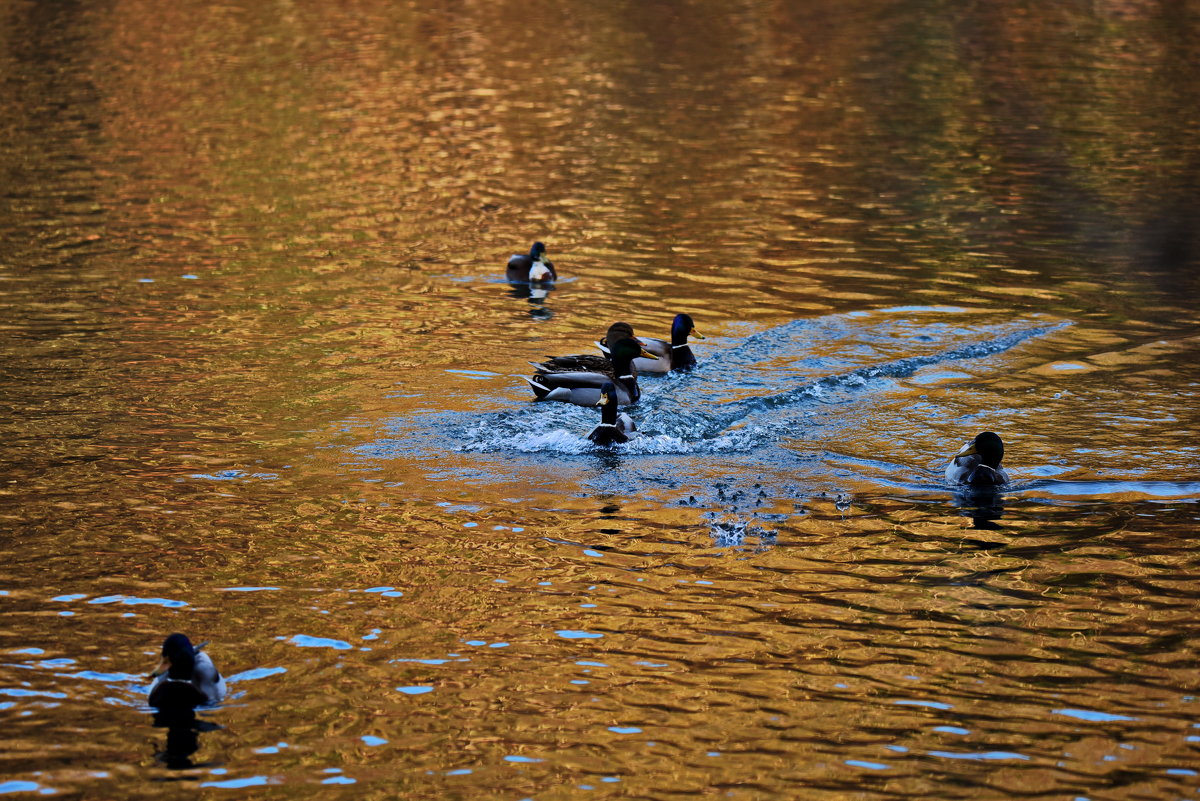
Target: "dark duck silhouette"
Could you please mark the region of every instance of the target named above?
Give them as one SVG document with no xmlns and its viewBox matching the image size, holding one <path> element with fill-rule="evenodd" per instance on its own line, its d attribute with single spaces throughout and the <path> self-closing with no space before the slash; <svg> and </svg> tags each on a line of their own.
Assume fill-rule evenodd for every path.
<svg viewBox="0 0 1200 801">
<path fill-rule="evenodd" d="M 965 484 L 977 486 L 1000 485 L 1010 483 L 1010 474 L 1000 465 L 1004 454 L 1004 446 L 1000 437 L 993 432 L 986 431 L 977 435 L 973 441 L 966 443 L 947 465 L 945 472 L 947 481 L 954 484 Z"/>
<path fill-rule="evenodd" d="M 529 254 L 513 254 L 507 263 L 506 276 L 509 281 L 534 284 L 550 283 L 557 280 L 557 275 L 553 263 L 545 258 L 545 245 L 541 242 L 534 242 Z"/>
<path fill-rule="evenodd" d="M 225 696 L 226 683 L 207 654 L 200 652 L 205 643 L 195 647 L 184 634 L 174 633 L 167 637 L 162 646 L 162 663 L 150 676 L 154 680 L 150 688 L 149 705 L 161 709 L 192 709 L 198 706 L 216 704 Z"/>
<path fill-rule="evenodd" d="M 601 408 L 601 422 L 586 437 L 594 443 L 601 446 L 627 442 L 637 434 L 636 427 L 632 419 L 628 414 L 618 411 L 616 388 L 613 382 L 606 382 L 601 388 L 600 400 L 596 405 Z"/>
<path fill-rule="evenodd" d="M 540 371 L 533 377 L 524 379 L 530 384 L 538 401 L 560 401 L 582 406 L 598 406 L 605 383 L 613 383 L 617 404 L 622 405 L 636 403 L 641 394 L 632 360 L 640 356 L 651 357 L 635 339 L 624 338 L 616 341 L 611 350 L 611 362 L 604 371 L 573 370 L 551 371 Z"/>
</svg>

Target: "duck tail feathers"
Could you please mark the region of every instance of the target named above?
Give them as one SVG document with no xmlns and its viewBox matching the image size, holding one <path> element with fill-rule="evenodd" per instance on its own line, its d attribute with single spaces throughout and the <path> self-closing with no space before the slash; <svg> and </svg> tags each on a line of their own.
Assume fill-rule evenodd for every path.
<svg viewBox="0 0 1200 801">
<path fill-rule="evenodd" d="M 531 378 L 524 376 L 512 376 L 522 379 L 532 388 L 537 400 L 544 400 L 552 391 L 550 388 L 538 382 L 535 378 Z"/>
</svg>

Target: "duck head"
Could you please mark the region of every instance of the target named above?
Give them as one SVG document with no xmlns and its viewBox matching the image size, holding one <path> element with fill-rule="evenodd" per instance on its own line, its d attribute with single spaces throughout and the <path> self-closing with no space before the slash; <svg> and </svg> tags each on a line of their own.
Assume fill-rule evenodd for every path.
<svg viewBox="0 0 1200 801">
<path fill-rule="evenodd" d="M 632 325 L 626 322 L 619 321 L 611 324 L 607 331 L 605 336 L 597 343 L 601 351 L 611 358 L 611 349 L 614 344 L 620 340 L 625 339 L 630 339 L 641 344 L 636 338 Z"/>
<path fill-rule="evenodd" d="M 1004 446 L 1000 436 L 993 432 L 986 431 L 977 435 L 971 445 L 959 455 L 978 455 L 982 464 L 992 468 L 998 468 L 1004 456 Z"/>
<path fill-rule="evenodd" d="M 687 313 L 681 313 L 676 315 L 673 321 L 671 330 L 672 336 L 672 345 L 686 344 L 689 336 L 693 336 L 700 340 L 706 338 L 696 330 L 692 318 Z"/>
<path fill-rule="evenodd" d="M 632 378 L 632 360 L 639 357 L 653 359 L 658 359 L 656 355 L 646 350 L 635 338 L 624 337 L 612 344 L 610 350 L 610 360 L 618 379 L 625 378 Z"/>
<path fill-rule="evenodd" d="M 611 424 L 615 424 L 617 419 L 618 409 L 617 397 L 615 384 L 612 382 L 607 382 L 602 385 L 600 399 L 595 405 L 602 409 L 602 423 Z"/>
<path fill-rule="evenodd" d="M 172 679 L 186 680 L 191 679 L 195 669 L 195 654 L 196 650 L 187 636 L 180 633 L 174 633 L 166 638 L 162 647 L 162 660 L 158 668 L 151 675 L 151 679 L 165 673 Z"/>
<path fill-rule="evenodd" d="M 531 283 L 537 283 L 553 280 L 554 275 L 550 268 L 545 262 L 545 245 L 541 242 L 535 242 L 531 248 L 530 254 L 531 264 L 528 279 Z"/>
</svg>

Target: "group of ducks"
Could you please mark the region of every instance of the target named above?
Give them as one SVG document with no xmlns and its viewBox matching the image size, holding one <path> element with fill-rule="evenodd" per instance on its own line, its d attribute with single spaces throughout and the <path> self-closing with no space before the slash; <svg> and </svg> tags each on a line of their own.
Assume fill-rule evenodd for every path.
<svg viewBox="0 0 1200 801">
<path fill-rule="evenodd" d="M 632 326 L 624 322 L 613 323 L 603 338 L 596 343 L 603 355 L 585 354 L 551 357 L 543 362 L 530 362 L 537 372 L 530 378 L 522 377 L 532 389 L 537 401 L 556 401 L 601 409 L 601 423 L 588 434 L 588 439 L 599 445 L 627 442 L 637 431 L 630 415 L 618 412 L 618 407 L 635 403 L 641 398 L 638 374 L 664 374 L 676 370 L 690 370 L 697 362 L 688 344 L 688 337 L 704 338 L 695 328 L 692 317 L 681 313 L 674 317 L 670 340 L 635 336 Z"/>
<path fill-rule="evenodd" d="M 579 355 L 552 357 L 541 363 L 531 363 L 538 373 L 526 379 L 538 401 L 558 401 L 601 408 L 602 422 L 588 435 L 588 439 L 599 445 L 627 442 L 637 432 L 630 415 L 618 412 L 618 406 L 636 403 L 641 396 L 636 377 L 640 374 L 660 374 L 693 368 L 697 363 L 688 341 L 690 336 L 703 339 L 688 314 L 677 314 L 673 321 L 670 341 L 635 336 L 632 326 L 623 322 L 613 323 L 604 338 L 597 343 L 603 355 Z M 958 452 L 946 467 L 946 479 L 952 483 L 985 486 L 1007 484 L 1011 478 L 1001 465 L 1004 449 L 1002 439 L 993 432 L 982 432 Z M 506 274 L 509 281 L 534 285 L 550 283 L 557 279 L 557 272 L 547 257 L 543 242 L 534 242 L 529 254 L 515 254 L 508 261 Z"/>
<path fill-rule="evenodd" d="M 641 395 L 637 380 L 638 374 L 665 374 L 672 371 L 692 369 L 697 363 L 689 345 L 689 337 L 703 338 L 689 315 L 680 313 L 673 319 L 670 341 L 636 336 L 630 323 L 614 322 L 597 344 L 602 355 L 587 354 L 553 357 L 534 365 L 537 374 L 526 379 L 538 401 L 557 401 L 601 409 L 601 423 L 589 433 L 588 439 L 599 445 L 627 442 L 637 431 L 630 416 L 617 407 L 636 403 Z M 226 695 L 226 682 L 202 647 L 208 643 L 193 645 L 186 635 L 174 632 L 162 644 L 162 661 L 153 674 L 148 704 L 158 709 L 189 709 L 218 703 Z M 989 431 L 980 433 L 951 459 L 944 473 L 950 483 L 984 487 L 1004 485 L 1011 479 L 1001 464 L 1005 449 L 999 435 Z M 558 278 L 553 264 L 545 258 L 545 244 L 536 241 L 528 254 L 514 255 L 507 264 L 507 276 L 510 281 L 546 284 Z"/>
<path fill-rule="evenodd" d="M 633 326 L 624 322 L 613 323 L 603 338 L 596 343 L 602 355 L 588 354 L 548 357 L 546 361 L 532 364 L 537 373 L 531 378 L 522 377 L 531 387 L 537 401 L 556 401 L 601 409 L 601 423 L 589 433 L 588 439 L 600 446 L 626 442 L 636 434 L 636 426 L 628 414 L 619 412 L 617 407 L 637 403 L 641 394 L 637 379 L 639 374 L 663 374 L 678 370 L 689 370 L 697 364 L 689 345 L 689 337 L 704 338 L 695 328 L 692 318 L 686 314 L 676 314 L 672 326 L 670 340 L 634 336 Z M 536 241 L 528 254 L 513 254 L 507 263 L 506 276 L 510 282 L 543 285 L 557 281 L 557 273 L 552 262 L 547 259 L 545 244 Z"/>
</svg>

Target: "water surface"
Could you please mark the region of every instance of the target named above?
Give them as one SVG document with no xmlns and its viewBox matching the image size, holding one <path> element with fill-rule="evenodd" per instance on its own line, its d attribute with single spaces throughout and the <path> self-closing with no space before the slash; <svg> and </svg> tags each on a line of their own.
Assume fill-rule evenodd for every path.
<svg viewBox="0 0 1200 801">
<path fill-rule="evenodd" d="M 1197 472 L 1200 63 L 1196 3 L 827 3 L 396 4 L 45 2 L 0 1 L 0 385 L 4 580 L 0 581 L 0 794 L 146 798 L 202 791 L 211 797 L 556 799 L 586 796 L 782 798 L 1187 798 L 1196 795 L 1195 539 L 1200 483 Z M 703 334 L 695 372 L 644 380 L 637 442 L 605 451 L 586 442 L 595 410 L 533 403 L 519 376 L 544 355 L 587 351 L 614 319 L 664 337 L 675 312 L 690 312 Z M 147 676 L 164 635 L 178 629 L 203 642 L 231 682 L 225 703 L 164 727 L 146 706 Z M 1004 435 L 1014 484 L 996 495 L 954 493 L 940 473 L 949 455 L 986 428 Z M 503 282 L 503 261 L 542 239 L 565 279 L 543 296 Z"/>
</svg>

